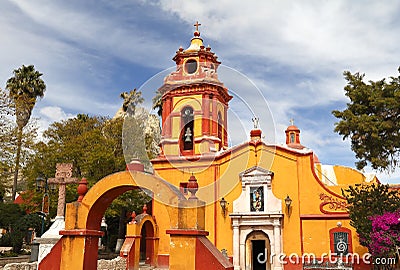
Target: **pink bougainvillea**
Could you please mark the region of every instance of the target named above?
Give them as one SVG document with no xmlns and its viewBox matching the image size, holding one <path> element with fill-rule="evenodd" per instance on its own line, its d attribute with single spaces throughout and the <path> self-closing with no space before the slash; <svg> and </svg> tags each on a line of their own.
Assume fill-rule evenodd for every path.
<svg viewBox="0 0 400 270">
<path fill-rule="evenodd" d="M 397 246 L 400 246 L 400 210 L 395 212 L 387 212 L 382 215 L 379 215 L 371 217 L 370 218 L 372 222 L 372 231 L 370 235 L 371 241 L 368 247 L 373 256 L 380 256 L 395 255 Z"/>
</svg>

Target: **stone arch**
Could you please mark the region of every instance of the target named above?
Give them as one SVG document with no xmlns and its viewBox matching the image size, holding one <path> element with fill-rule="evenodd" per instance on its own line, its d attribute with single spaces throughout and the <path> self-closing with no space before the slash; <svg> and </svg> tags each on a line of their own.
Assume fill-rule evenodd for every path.
<svg viewBox="0 0 400 270">
<path fill-rule="evenodd" d="M 137 188 L 144 188 L 153 192 L 153 199 L 160 201 L 165 205 L 170 214 L 173 208 L 178 206 L 178 202 L 186 199 L 179 190 L 159 177 L 146 173 L 135 171 L 125 171 L 110 175 L 97 182 L 85 195 L 82 201 L 67 204 L 65 222 L 65 230 L 61 231 L 62 236 L 62 252 L 61 256 L 60 269 L 87 269 L 85 270 L 97 269 L 97 247 L 98 239 L 102 234 L 100 227 L 101 219 L 105 211 L 114 199 L 125 192 Z M 82 254 L 73 253 L 74 250 L 83 250 Z M 145 219 L 143 224 L 151 219 Z M 152 225 L 156 225 L 153 220 Z"/>
</svg>

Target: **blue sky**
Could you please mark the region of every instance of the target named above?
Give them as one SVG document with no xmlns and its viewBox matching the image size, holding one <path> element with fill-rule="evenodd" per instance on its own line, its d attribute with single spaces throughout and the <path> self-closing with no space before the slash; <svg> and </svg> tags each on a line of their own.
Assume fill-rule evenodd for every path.
<svg viewBox="0 0 400 270">
<path fill-rule="evenodd" d="M 205 45 L 209 45 L 236 78 L 247 78 L 251 83 L 239 84 L 227 74 L 225 83 L 241 100 L 236 98 L 232 101 L 229 126 L 231 139 L 233 144 L 246 140 L 248 132 L 252 127 L 251 113 L 246 112 L 243 100 L 256 112 L 268 142 L 284 143 L 284 131 L 292 117 L 301 131 L 302 144 L 314 150 L 323 164 L 339 164 L 354 167 L 355 158 L 350 149 L 350 144 L 333 131 L 336 119 L 331 114 L 332 110 L 345 108 L 343 70 L 366 73 L 366 79 L 374 80 L 396 75 L 400 57 L 400 1 L 243 1 L 231 0 L 175 1 L 159 0 L 143 1 L 105 0 L 71 1 L 51 0 L 26 1 L 20 0 L 2 0 L 1 5 L 0 27 L 1 41 L 0 87 L 4 88 L 7 79 L 12 76 L 12 70 L 21 66 L 32 64 L 42 73 L 47 86 L 45 97 L 37 103 L 33 116 L 41 118 L 40 123 L 44 128 L 52 122 L 83 113 L 113 116 L 121 105 L 120 92 L 142 87 L 148 105 L 158 86 L 153 81 L 147 82 L 155 75 L 160 83 L 165 72 L 157 76 L 159 72 L 174 66 L 172 58 L 179 46 L 188 47 L 194 30 L 193 23 L 198 20 L 201 24 L 200 31 Z M 397 172 L 393 177 L 380 173 L 379 178 L 384 182 L 400 182 Z M 271 113 L 274 121 L 273 129 L 265 123 Z"/>
</svg>

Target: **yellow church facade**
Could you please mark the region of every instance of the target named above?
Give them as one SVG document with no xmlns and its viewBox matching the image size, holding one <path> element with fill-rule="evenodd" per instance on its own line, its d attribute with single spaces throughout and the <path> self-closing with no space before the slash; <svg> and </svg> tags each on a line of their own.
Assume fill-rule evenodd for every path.
<svg viewBox="0 0 400 270">
<path fill-rule="evenodd" d="M 337 263 L 339 256 L 356 257 L 352 261 L 352 267 L 363 269 L 362 256 L 368 251 L 359 244 L 357 234 L 351 225 L 346 209 L 346 203 L 340 191 L 350 185 L 367 183 L 377 181 L 375 177 L 365 175 L 358 171 L 347 167 L 322 165 L 313 151 L 300 144 L 300 130 L 293 124 L 280 134 L 286 137 L 286 145 L 267 144 L 262 138 L 262 131 L 255 126 L 246 142 L 236 146 L 228 147 L 228 133 L 233 131 L 228 128 L 227 110 L 232 96 L 218 77 L 218 67 L 220 63 L 210 47 L 205 47 L 197 28 L 187 50 L 180 47 L 173 59 L 177 66 L 176 70 L 167 76 L 159 90 L 163 93 L 162 100 L 162 130 L 161 153 L 159 157 L 151 161 L 156 175 L 178 188 L 186 198 L 191 196 L 189 178 L 197 180 L 198 188 L 196 197 L 205 202 L 205 230 L 209 232 L 208 239 L 230 259 L 235 269 L 301 269 L 316 262 L 307 258 L 326 263 Z M 166 206 L 167 202 L 154 199 L 152 209 L 160 234 L 159 238 L 157 260 L 159 265 L 168 265 L 171 246 L 170 236 L 164 232 L 179 225 L 171 223 Z"/>
<path fill-rule="evenodd" d="M 301 144 L 300 129 L 292 124 L 280 133 L 286 144 L 271 144 L 264 140 L 255 117 L 253 129 L 244 143 L 232 146 L 228 145 L 228 135 L 236 131 L 228 129 L 228 112 L 231 95 L 218 76 L 218 68 L 221 63 L 209 46 L 205 47 L 196 23 L 196 30 L 188 48 L 179 48 L 174 57 L 177 69 L 166 76 L 159 90 L 162 95 L 162 134 L 160 155 L 151 161 L 154 173 L 144 172 L 144 165 L 137 162 L 127 163 L 127 170 L 107 176 L 88 189 L 86 180 L 82 179 L 78 187 L 78 201 L 66 204 L 65 228 L 59 231 L 61 236 L 48 254 L 38 264 L 38 270 L 47 269 L 97 269 L 98 239 L 104 234 L 101 230 L 101 220 L 112 201 L 125 192 L 137 188 L 145 188 L 152 196 L 152 202 L 143 207 L 143 213 L 133 216 L 127 227 L 127 233 L 119 255 L 126 260 L 126 269 L 139 269 L 140 263 L 180 270 L 194 269 L 199 270 L 223 269 L 246 270 L 337 269 L 370 269 L 371 259 L 366 248 L 361 246 L 355 229 L 351 226 L 345 199 L 341 190 L 355 184 L 369 184 L 377 180 L 375 176 L 367 175 L 348 167 L 324 165 L 319 162 L 316 153 Z"/>
</svg>

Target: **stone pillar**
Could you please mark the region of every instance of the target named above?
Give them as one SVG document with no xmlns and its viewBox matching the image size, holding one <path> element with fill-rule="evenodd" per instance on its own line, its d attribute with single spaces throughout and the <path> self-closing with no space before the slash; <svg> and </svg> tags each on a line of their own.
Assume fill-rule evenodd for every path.
<svg viewBox="0 0 400 270">
<path fill-rule="evenodd" d="M 240 254 L 242 254 L 244 255 L 239 258 L 240 262 L 240 265 L 243 266 L 244 269 L 246 265 L 246 260 L 245 256 L 246 252 L 246 239 L 241 239 L 241 238 L 240 236 L 240 241 L 239 243 L 240 247 L 239 245 Z"/>
<path fill-rule="evenodd" d="M 275 270 L 279 270 L 283 269 L 282 265 L 279 262 L 278 257 L 282 251 L 281 248 L 281 235 L 280 224 L 279 220 L 274 220 L 273 228 L 274 232 L 274 255 L 275 253 L 273 264 L 273 269 Z"/>
<path fill-rule="evenodd" d="M 237 220 L 234 220 L 233 223 L 233 258 L 234 270 L 240 270 L 240 237 L 239 226 Z"/>
<path fill-rule="evenodd" d="M 63 241 L 62 249 L 62 253 L 60 266 L 60 270 L 80 269 L 91 270 L 97 270 L 98 248 L 98 238 L 104 235 L 102 231 L 83 229 L 75 229 L 73 230 L 66 230 L 60 231 L 60 234 L 63 235 L 62 241 Z M 80 249 L 83 252 L 75 252 Z"/>
<path fill-rule="evenodd" d="M 167 230 L 166 233 L 170 235 L 170 248 L 169 265 L 170 269 L 179 270 L 195 269 L 196 261 L 196 243 L 197 237 L 209 235 L 205 229 L 205 202 L 195 199 L 182 201 L 179 204 L 177 220 L 178 228 Z M 176 222 L 170 222 L 173 224 Z"/>
</svg>

